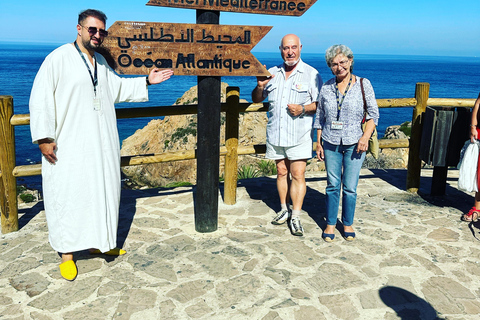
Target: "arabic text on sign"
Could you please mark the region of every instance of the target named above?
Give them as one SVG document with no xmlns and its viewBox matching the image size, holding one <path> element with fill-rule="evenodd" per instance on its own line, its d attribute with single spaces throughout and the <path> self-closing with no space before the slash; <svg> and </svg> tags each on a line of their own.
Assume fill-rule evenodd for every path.
<svg viewBox="0 0 480 320">
<path fill-rule="evenodd" d="M 176 38 L 173 34 L 164 34 L 164 28 L 160 28 L 160 34 L 156 34 L 154 28 L 150 26 L 150 33 L 145 33 L 135 34 L 130 38 L 124 38 L 122 43 L 122 37 L 117 37 L 119 47 L 123 49 L 130 48 L 132 42 L 136 41 L 155 42 L 171 42 L 180 43 L 184 42 L 191 43 L 210 43 L 233 44 L 251 44 L 251 31 L 248 30 L 244 31 L 243 39 L 241 36 L 233 37 L 230 35 L 218 35 L 215 37 L 207 34 L 205 29 L 202 29 L 202 34 L 199 38 L 195 39 L 194 34 L 194 29 L 188 29 L 185 31 L 181 31 L 180 36 Z"/>
</svg>

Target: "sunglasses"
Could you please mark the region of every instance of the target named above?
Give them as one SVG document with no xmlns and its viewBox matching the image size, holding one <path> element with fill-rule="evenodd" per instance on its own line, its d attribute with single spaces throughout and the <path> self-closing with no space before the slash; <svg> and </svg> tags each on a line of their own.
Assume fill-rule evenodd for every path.
<svg viewBox="0 0 480 320">
<path fill-rule="evenodd" d="M 95 27 L 87 27 L 80 25 L 87 30 L 90 36 L 93 36 L 97 34 L 97 31 L 101 37 L 107 37 L 109 32 L 103 29 L 98 29 Z"/>
</svg>

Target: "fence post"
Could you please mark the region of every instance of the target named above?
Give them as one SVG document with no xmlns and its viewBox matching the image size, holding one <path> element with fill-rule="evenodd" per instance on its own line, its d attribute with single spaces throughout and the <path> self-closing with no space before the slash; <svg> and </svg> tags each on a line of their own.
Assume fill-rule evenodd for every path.
<svg viewBox="0 0 480 320">
<path fill-rule="evenodd" d="M 411 136 L 409 146 L 409 151 L 407 175 L 406 188 L 408 192 L 417 193 L 420 186 L 421 167 L 420 150 L 420 145 L 422 136 L 423 122 L 422 120 L 427 106 L 427 101 L 429 97 L 429 91 L 430 83 L 416 83 L 415 96 L 417 103 L 413 111 Z"/>
<path fill-rule="evenodd" d="M 0 169 L 1 173 L 0 182 L 0 204 L 1 226 L 2 233 L 4 234 L 18 230 L 18 213 L 16 187 L 16 179 L 13 175 L 13 170 L 16 164 L 15 157 L 15 147 L 14 126 L 10 125 L 10 120 L 13 115 L 13 96 L 0 96 Z"/>
<path fill-rule="evenodd" d="M 232 205 L 236 203 L 238 159 L 238 155 L 237 151 L 238 147 L 239 127 L 239 113 L 238 109 L 239 103 L 239 87 L 227 87 L 226 100 L 226 115 L 225 136 L 227 153 L 225 157 L 224 184 L 224 200 L 225 204 Z"/>
</svg>

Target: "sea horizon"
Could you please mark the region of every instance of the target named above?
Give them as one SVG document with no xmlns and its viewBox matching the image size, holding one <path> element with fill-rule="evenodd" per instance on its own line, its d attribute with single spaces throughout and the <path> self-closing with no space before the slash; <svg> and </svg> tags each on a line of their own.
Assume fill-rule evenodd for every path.
<svg viewBox="0 0 480 320">
<path fill-rule="evenodd" d="M 417 82 L 430 82 L 430 98 L 476 98 L 480 89 L 477 84 L 480 71 L 480 60 L 469 57 L 406 55 L 354 54 L 355 60 L 353 73 L 371 80 L 377 99 L 414 98 L 415 88 Z M 0 95 L 11 95 L 14 99 L 14 114 L 27 114 L 30 91 L 36 74 L 45 57 L 60 44 L 56 43 L 21 42 L 5 45 L 0 41 L 0 80 Z M 141 103 L 118 103 L 115 108 L 126 108 L 164 106 L 170 106 L 189 89 L 197 84 L 197 76 L 174 76 L 169 81 L 149 88 L 150 101 Z M 15 130 L 16 138 L 16 157 L 17 165 L 37 163 L 41 160 L 37 146 L 31 143 L 29 126 L 16 126 Z M 384 133 L 386 128 L 392 125 L 398 125 L 412 119 L 413 107 L 381 108 L 378 130 L 380 138 Z M 251 101 L 251 90 L 256 86 L 256 78 L 252 76 L 224 76 L 221 81 L 240 88 L 240 98 Z M 157 117 L 149 118 L 119 119 L 118 124 L 120 143 Z M 302 52 L 302 60 L 318 70 L 324 82 L 333 77 L 324 60 L 324 53 L 316 53 Z M 252 52 L 259 61 L 269 67 L 282 63 L 279 52 Z"/>
<path fill-rule="evenodd" d="M 480 60 L 480 56 L 464 55 L 439 55 L 417 54 L 405 54 L 383 53 L 364 53 L 359 53 L 353 54 L 356 55 L 386 56 L 390 58 L 398 56 L 399 57 L 430 57 L 434 58 L 439 57 L 464 58 L 475 58 Z M 0 45 L 3 44 L 16 45 L 14 44 L 33 45 L 60 46 L 70 42 L 60 42 L 28 41 L 18 41 L 4 40 L 0 40 Z M 254 47 L 251 51 L 252 54 L 258 53 L 261 54 L 278 54 L 278 51 L 257 51 Z M 324 54 L 324 52 L 317 52 L 311 51 L 307 48 L 302 50 L 302 54 Z"/>
</svg>

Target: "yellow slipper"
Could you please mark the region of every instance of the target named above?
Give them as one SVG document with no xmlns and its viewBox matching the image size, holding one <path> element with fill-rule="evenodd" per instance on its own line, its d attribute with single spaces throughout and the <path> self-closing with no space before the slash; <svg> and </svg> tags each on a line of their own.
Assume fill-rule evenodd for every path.
<svg viewBox="0 0 480 320">
<path fill-rule="evenodd" d="M 67 280 L 72 281 L 77 277 L 78 271 L 75 263 L 72 259 L 68 261 L 64 262 L 59 265 L 60 271 L 61 274 L 63 278 Z"/>
<path fill-rule="evenodd" d="M 92 254 L 104 254 L 112 256 L 118 256 L 126 254 L 126 251 L 122 249 L 118 248 L 115 248 L 110 250 L 106 252 L 103 252 L 103 253 L 98 249 L 96 249 L 90 250 L 91 255 Z"/>
</svg>

